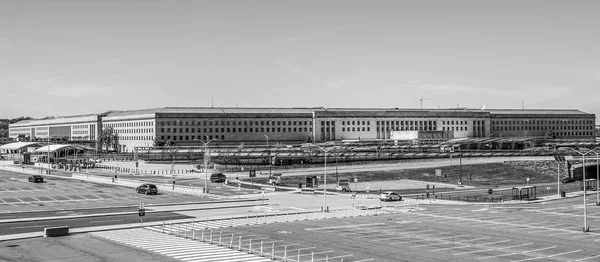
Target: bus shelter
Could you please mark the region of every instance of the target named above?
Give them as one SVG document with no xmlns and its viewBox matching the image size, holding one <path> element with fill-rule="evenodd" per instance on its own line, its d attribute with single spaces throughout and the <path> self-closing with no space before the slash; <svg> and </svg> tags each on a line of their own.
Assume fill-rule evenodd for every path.
<svg viewBox="0 0 600 262">
<path fill-rule="evenodd" d="M 537 198 L 537 195 L 536 186 L 524 186 L 522 187 L 513 187 L 512 190 L 512 196 L 513 200 L 533 200 Z"/>
<path fill-rule="evenodd" d="M 585 182 L 586 190 L 596 190 L 596 179 L 586 179 Z M 579 181 L 580 183 L 580 189 L 583 190 L 584 190 L 584 181 Z"/>
<path fill-rule="evenodd" d="M 306 177 L 306 188 L 318 188 L 319 184 L 319 181 L 317 176 L 315 175 L 310 175 Z"/>
</svg>

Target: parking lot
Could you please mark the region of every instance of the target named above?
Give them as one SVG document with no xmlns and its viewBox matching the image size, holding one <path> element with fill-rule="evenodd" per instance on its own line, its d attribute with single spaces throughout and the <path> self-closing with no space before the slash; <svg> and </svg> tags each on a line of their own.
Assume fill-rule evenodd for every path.
<svg viewBox="0 0 600 262">
<path fill-rule="evenodd" d="M 600 228 L 598 212 L 591 216 L 589 227 L 595 228 L 596 232 L 583 233 L 580 227 L 581 221 L 578 217 L 566 220 L 564 216 L 543 210 L 520 209 L 516 210 L 491 211 L 475 208 L 450 210 L 442 209 L 413 211 L 375 217 L 312 221 L 312 223 L 303 222 L 275 224 L 258 228 L 250 227 L 236 228 L 237 234 L 246 234 L 276 242 L 279 247 L 287 246 L 295 250 L 304 248 L 311 252 L 326 252 L 331 254 L 330 258 L 347 256 L 343 261 L 362 261 L 370 259 L 377 261 L 544 261 L 600 261 L 600 250 L 596 249 L 600 241 L 600 236 L 597 232 Z M 360 246 L 360 252 L 352 249 Z M 227 230 L 224 235 L 230 234 Z"/>
<path fill-rule="evenodd" d="M 44 176 L 44 183 L 31 183 L 27 180 L 29 175 L 16 172 L 4 171 L 0 171 L 0 204 L 1 208 L 0 212 L 29 211 L 81 208 L 103 207 L 135 205 L 142 201 L 148 205 L 156 204 L 183 203 L 210 201 L 215 200 L 208 197 L 185 195 L 179 194 L 172 192 L 161 192 L 157 195 L 150 195 L 136 194 L 135 189 L 114 185 L 98 184 L 51 176 Z"/>
<path fill-rule="evenodd" d="M 358 217 L 339 214 L 336 219 L 324 219 L 293 215 L 280 217 L 279 223 L 263 224 L 262 217 L 258 217 L 258 223 L 252 219 L 242 219 L 229 228 L 228 221 L 222 222 L 216 221 L 209 225 L 203 236 L 206 242 L 211 231 L 213 244 L 237 248 L 241 244 L 243 250 L 251 249 L 256 254 L 262 251 L 265 257 L 275 256 L 279 261 L 286 257 L 288 261 L 510 261 L 600 261 L 600 251 L 597 247 L 600 242 L 600 207 L 588 206 L 588 225 L 592 230 L 586 233 L 582 232 L 583 223 L 582 208 L 577 199 L 562 199 L 551 203 L 494 206 L 489 210 L 487 205 L 465 205 L 461 206 L 421 205 L 418 210 L 399 203 L 386 203 L 378 216 Z M 201 220 L 198 227 L 205 227 Z M 587 196 L 590 201 L 595 196 Z"/>
</svg>

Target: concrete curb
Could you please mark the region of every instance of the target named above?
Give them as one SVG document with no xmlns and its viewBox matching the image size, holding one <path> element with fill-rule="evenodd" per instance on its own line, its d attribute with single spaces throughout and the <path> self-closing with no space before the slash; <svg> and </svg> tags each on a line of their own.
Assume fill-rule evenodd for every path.
<svg viewBox="0 0 600 262">
<path fill-rule="evenodd" d="M 56 220 L 71 219 L 82 218 L 99 217 L 121 215 L 134 214 L 138 214 L 137 208 L 136 211 L 126 212 L 105 213 L 95 214 L 68 216 L 42 217 L 30 218 L 14 219 L 10 219 L 0 220 L 0 224 L 24 222 L 42 221 L 49 220 Z M 269 204 L 257 203 L 250 205 L 251 204 L 246 205 L 226 206 L 222 206 L 202 208 L 184 209 L 168 210 L 164 210 L 146 211 L 146 213 L 151 213 L 174 212 L 191 211 L 204 210 L 221 209 L 238 208 L 247 207 L 262 206 L 266 206 Z"/>
</svg>

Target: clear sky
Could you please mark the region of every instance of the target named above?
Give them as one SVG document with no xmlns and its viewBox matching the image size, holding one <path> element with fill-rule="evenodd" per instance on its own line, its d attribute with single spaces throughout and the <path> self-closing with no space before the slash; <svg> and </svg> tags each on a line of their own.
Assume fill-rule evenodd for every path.
<svg viewBox="0 0 600 262">
<path fill-rule="evenodd" d="M 481 107 L 496 108 L 539 108 L 577 108 L 590 113 L 600 114 L 600 1 L 524 1 L 449 1 L 356 1 L 348 0 L 288 1 L 284 0 L 262 1 L 193 0 L 189 1 L 45 0 L 0 1 L 0 118 L 24 116 L 41 117 L 172 106 L 211 106 L 214 96 L 214 106 L 291 107 L 387 107 L 418 108 L 423 97 L 423 108 Z"/>
</svg>

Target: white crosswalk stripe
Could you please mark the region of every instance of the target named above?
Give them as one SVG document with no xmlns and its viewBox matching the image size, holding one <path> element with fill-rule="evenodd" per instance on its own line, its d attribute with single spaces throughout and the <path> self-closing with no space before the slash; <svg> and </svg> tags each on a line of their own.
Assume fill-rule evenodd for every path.
<svg viewBox="0 0 600 262">
<path fill-rule="evenodd" d="M 95 232 L 91 234 L 128 245 L 158 253 L 178 260 L 189 262 L 207 262 L 212 261 L 217 262 L 221 261 L 234 262 L 260 262 L 273 261 L 270 259 L 245 252 L 209 244 L 169 235 L 162 234 L 155 231 L 148 230 L 141 228 L 134 229 L 118 230 L 113 231 Z"/>
</svg>

